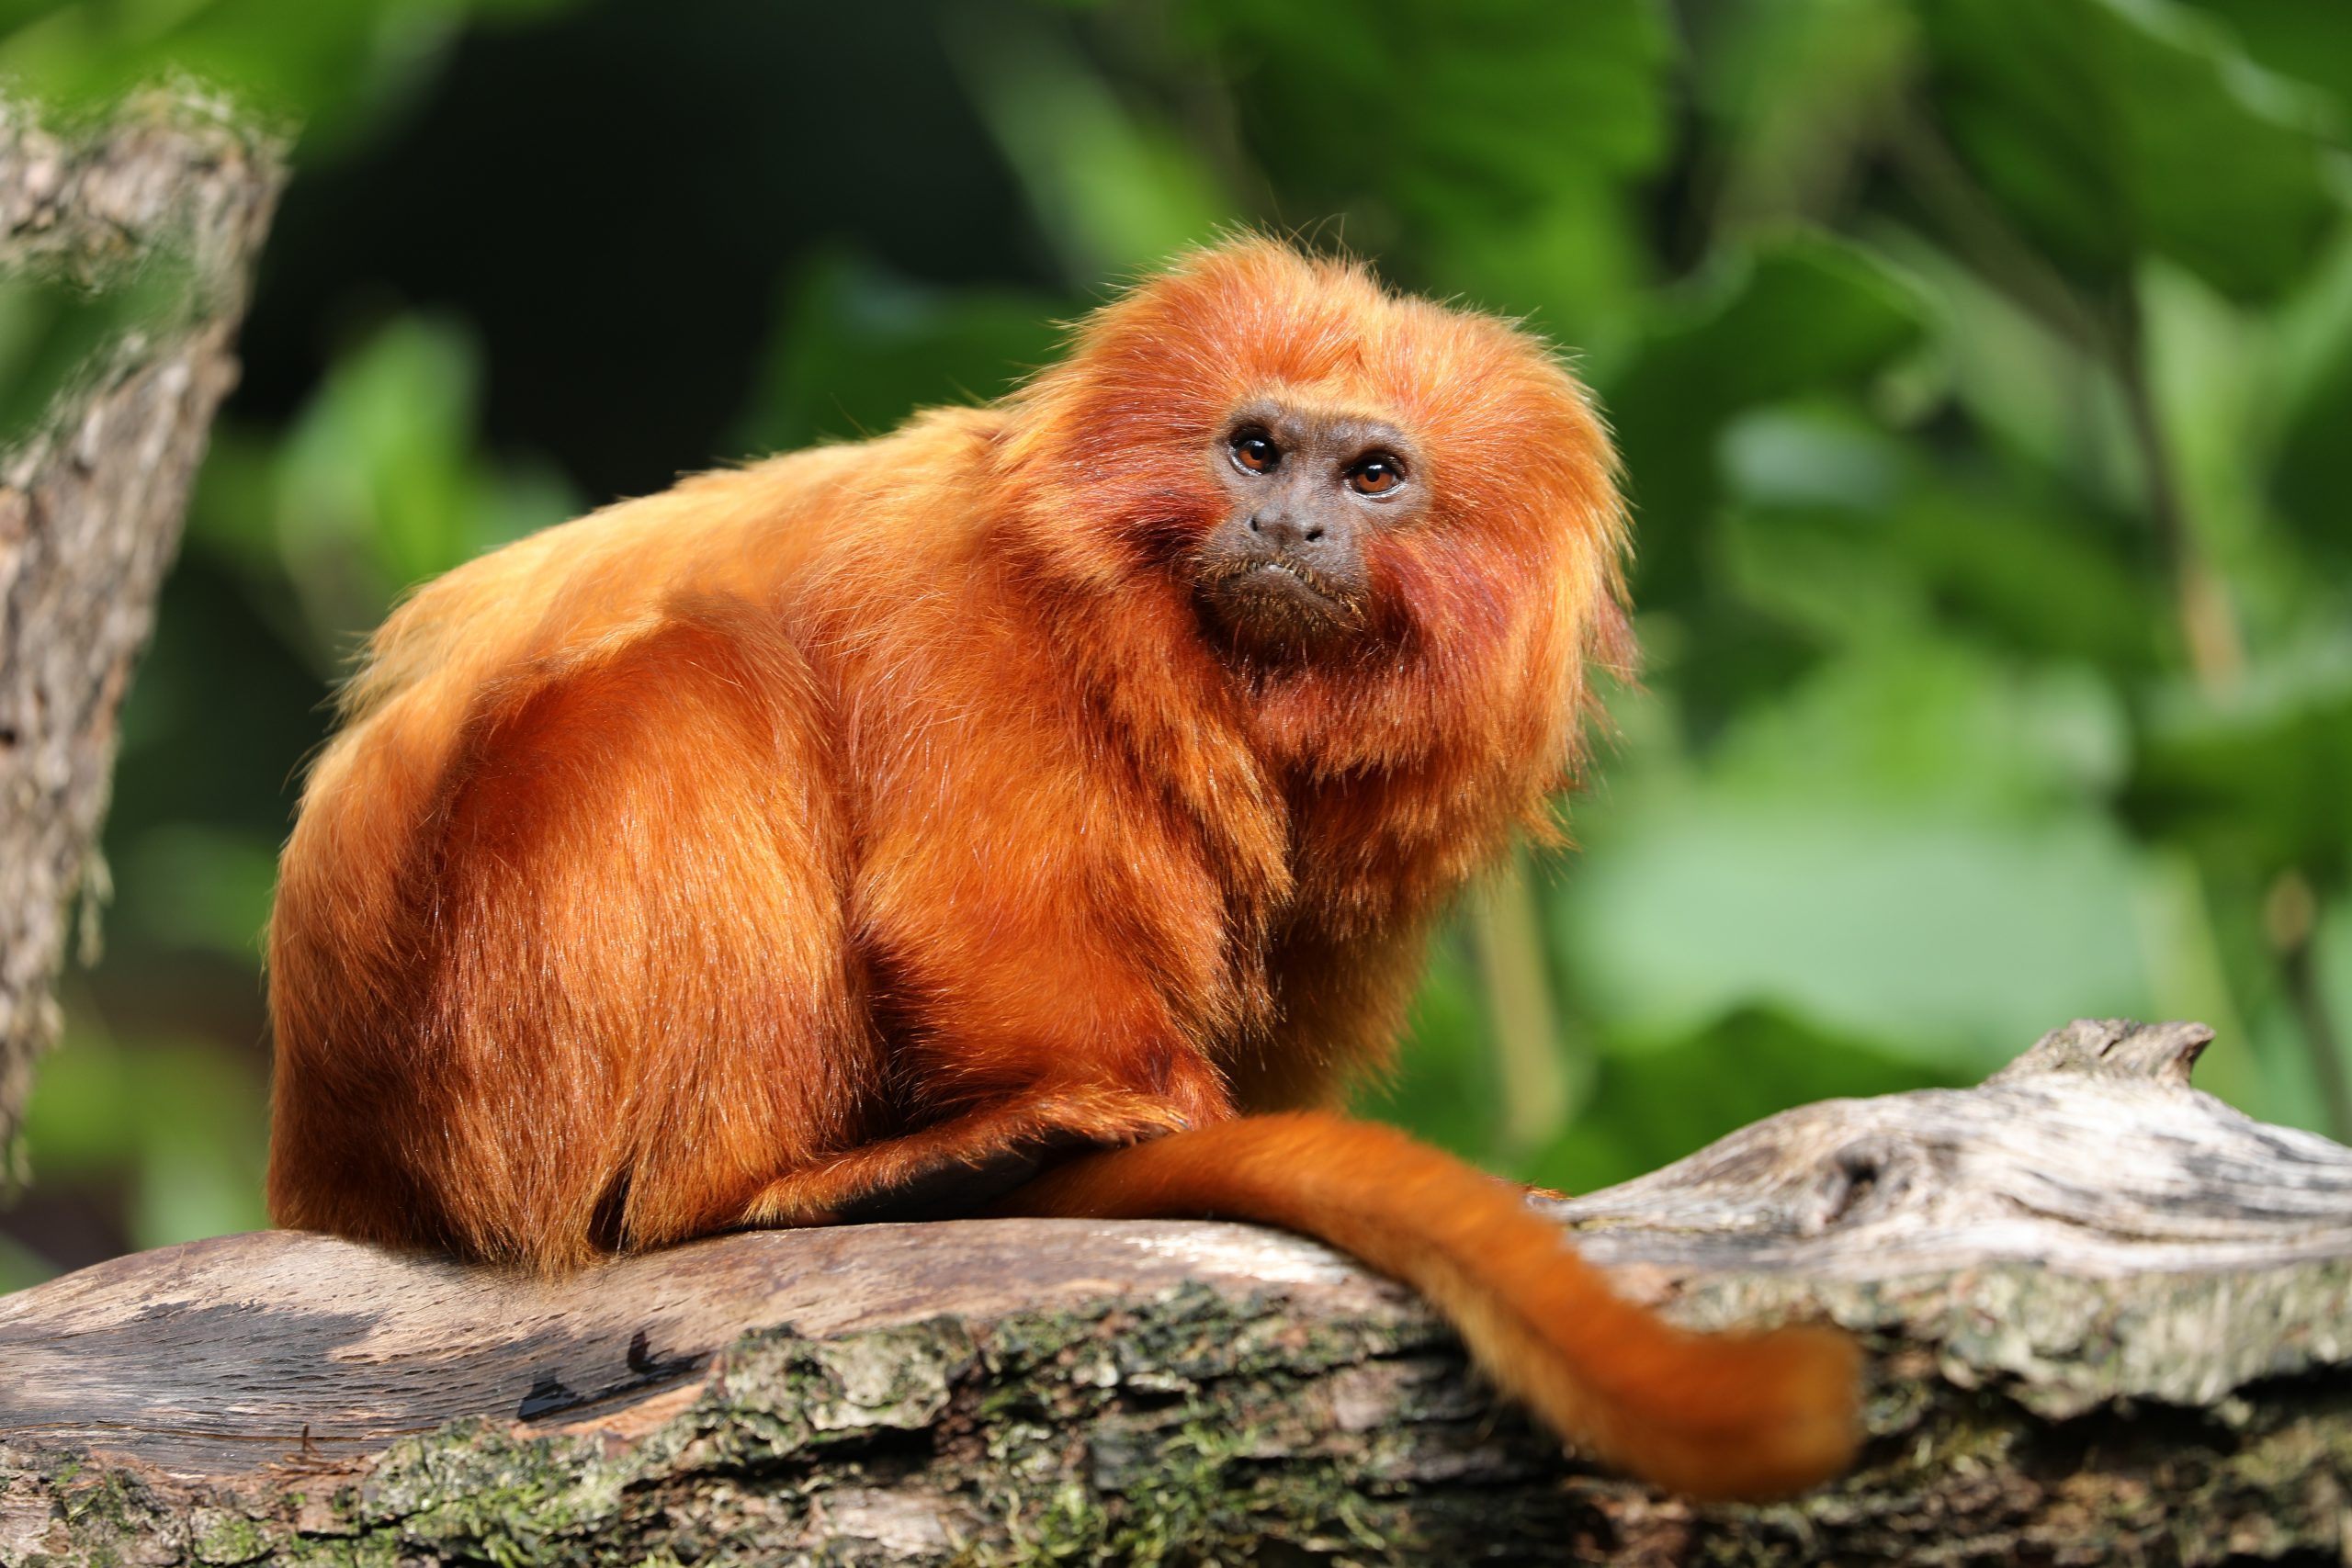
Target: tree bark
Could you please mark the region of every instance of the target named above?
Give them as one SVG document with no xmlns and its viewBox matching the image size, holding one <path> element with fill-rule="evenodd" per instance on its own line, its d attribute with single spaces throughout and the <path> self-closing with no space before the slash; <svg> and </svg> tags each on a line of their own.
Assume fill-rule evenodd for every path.
<svg viewBox="0 0 2352 1568">
<path fill-rule="evenodd" d="M 123 1258 L 0 1301 L 0 1562 L 2341 1562 L 2352 1508 L 2352 1149 L 2248 1120 L 2188 1085 L 2204 1029 L 2083 1022 L 2055 1032 L 1980 1088 L 1815 1104 L 1765 1121 L 1639 1182 L 1547 1207 L 1623 1289 L 1694 1324 L 1833 1318 L 1868 1346 L 1867 1450 L 1852 1475 L 1792 1504 L 1700 1507 L 1598 1472 L 1498 1404 L 1467 1371 L 1451 1337 L 1413 1297 L 1306 1241 L 1227 1224 L 977 1222 L 735 1235 L 548 1281 L 288 1233 L 225 1238 Z"/>
<path fill-rule="evenodd" d="M 281 175 L 277 148 L 190 89 L 141 94 L 92 130 L 64 136 L 44 129 L 28 106 L 0 97 L 0 277 L 28 303 L 45 286 L 55 300 L 122 302 L 122 318 L 68 378 L 29 430 L 0 435 L 0 1147 L 11 1142 L 30 1085 L 32 1063 L 59 1030 L 51 987 L 67 945 L 77 898 L 88 908 L 106 886 L 96 846 L 108 795 L 118 714 L 176 540 L 212 415 L 235 379 L 233 337 Z"/>
</svg>

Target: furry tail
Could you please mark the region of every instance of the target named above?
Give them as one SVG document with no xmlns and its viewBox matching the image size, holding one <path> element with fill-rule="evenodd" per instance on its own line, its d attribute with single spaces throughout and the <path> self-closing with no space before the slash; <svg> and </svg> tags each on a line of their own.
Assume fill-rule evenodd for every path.
<svg viewBox="0 0 2352 1568">
<path fill-rule="evenodd" d="M 1311 1112 L 1254 1117 L 1081 1157 L 1051 1170 L 994 1205 L 995 1213 L 1106 1219 L 1219 1217 L 1270 1224 L 1318 1238 L 1419 1291 L 1458 1330 L 1478 1364 L 1566 1438 L 1640 1477 L 1694 1497 L 1761 1499 L 1797 1492 L 1839 1473 L 1856 1450 L 1858 1349 L 1843 1333 L 1816 1326 L 1715 1335 L 1681 1330 L 1618 1296 L 1511 1188 L 1390 1128 Z"/>
</svg>

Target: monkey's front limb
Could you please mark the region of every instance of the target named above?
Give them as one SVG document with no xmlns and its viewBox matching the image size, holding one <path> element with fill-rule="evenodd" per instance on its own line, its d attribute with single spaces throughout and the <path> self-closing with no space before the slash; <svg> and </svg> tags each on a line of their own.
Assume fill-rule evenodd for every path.
<svg viewBox="0 0 2352 1568">
<path fill-rule="evenodd" d="M 972 1213 L 1032 1179 L 1054 1161 L 1090 1150 L 1122 1146 L 1196 1124 L 1196 1115 L 1160 1095 L 1113 1087 L 1076 1086 L 1043 1089 L 962 1112 L 927 1128 L 852 1149 L 771 1181 L 748 1203 L 738 1223 L 749 1226 L 780 1226 L 942 1218 Z"/>
</svg>

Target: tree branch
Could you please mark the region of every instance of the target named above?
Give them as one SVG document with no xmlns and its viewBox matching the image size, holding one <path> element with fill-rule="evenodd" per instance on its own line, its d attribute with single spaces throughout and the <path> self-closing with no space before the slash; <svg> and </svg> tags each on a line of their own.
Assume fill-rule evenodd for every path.
<svg viewBox="0 0 2352 1568">
<path fill-rule="evenodd" d="M 1496 1404 L 1419 1303 L 1308 1242 L 1229 1224 L 980 1222 L 735 1235 L 548 1282 L 288 1233 L 227 1238 L 116 1260 L 0 1302 L 0 1559 L 213 1562 L 483 1559 L 507 1563 L 748 1561 L 854 1562 L 1995 1561 L 2201 1563 L 2340 1552 L 2352 1462 L 2352 1149 L 2248 1120 L 2188 1084 L 2202 1028 L 2081 1023 L 2055 1033 L 1979 1089 L 1824 1103 L 1773 1117 L 1650 1178 L 1552 1208 L 1621 1287 L 1696 1324 L 1827 1315 L 1870 1346 L 1869 1449 L 1853 1476 L 1792 1505 L 1698 1507 L 1596 1472 Z"/>
<path fill-rule="evenodd" d="M 142 94 L 92 130 L 68 137 L 45 130 L 27 106 L 0 97 L 0 278 L 48 286 L 62 311 L 110 299 L 130 301 L 23 433 L 0 430 L 0 1147 L 11 1141 L 29 1088 L 32 1064 L 59 1029 L 51 987 L 64 953 L 75 898 L 104 886 L 96 846 L 108 795 L 118 715 L 170 560 L 213 412 L 236 378 L 232 342 L 280 177 L 277 150 L 189 88 Z M 163 299 L 134 298 L 139 285 L 161 280 Z"/>
</svg>

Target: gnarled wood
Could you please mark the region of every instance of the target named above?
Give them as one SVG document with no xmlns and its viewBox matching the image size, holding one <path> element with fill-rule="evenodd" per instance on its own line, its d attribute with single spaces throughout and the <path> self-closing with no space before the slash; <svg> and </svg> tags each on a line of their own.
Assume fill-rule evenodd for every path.
<svg viewBox="0 0 2352 1568">
<path fill-rule="evenodd" d="M 984 1222 L 733 1235 L 547 1283 L 297 1235 L 232 1237 L 117 1260 L 0 1303 L 0 1562 L 76 1555 L 164 1562 L 484 1557 L 515 1562 L 747 1560 L 797 1562 L 1231 1561 L 2083 1562 L 2338 1561 L 2352 1462 L 2352 1149 L 2247 1120 L 2188 1085 L 2203 1029 L 2085 1023 L 2056 1032 L 1981 1088 L 1813 1105 L 1764 1122 L 1652 1177 L 1554 1209 L 1622 1286 L 1696 1322 L 1828 1314 L 1871 1345 L 1871 1447 L 1857 1474 L 1793 1506 L 1697 1508 L 1589 1471 L 1487 1399 L 1419 1304 L 1312 1244 L 1233 1225 Z"/>
<path fill-rule="evenodd" d="M 214 412 L 236 378 L 232 344 L 248 280 L 281 179 L 277 149 L 189 91 L 145 94 L 86 133 L 53 134 L 24 106 L 0 96 L 0 284 L 39 279 L 84 294 L 120 293 L 170 271 L 175 281 L 83 365 L 30 433 L 0 432 L 0 1147 L 12 1139 L 37 1055 L 53 1039 L 58 1021 L 50 989 L 74 924 L 70 908 L 88 882 L 108 793 L 118 712 L 152 619 Z"/>
</svg>

